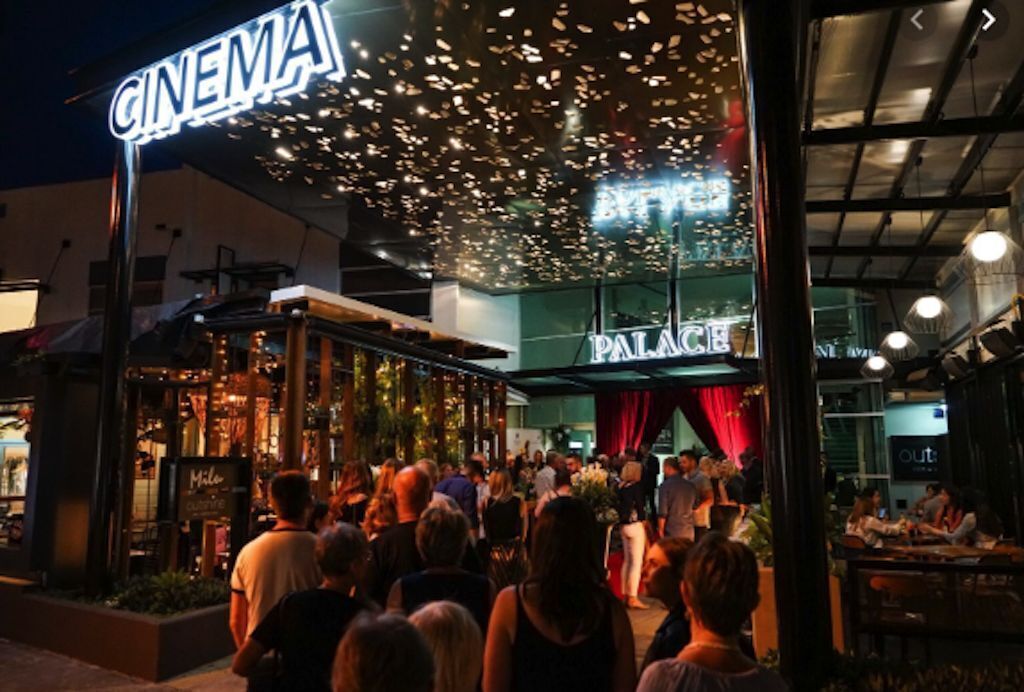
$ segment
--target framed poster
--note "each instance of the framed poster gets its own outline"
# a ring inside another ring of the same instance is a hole
[[[889,439],[893,481],[940,481],[946,461],[947,435],[920,436],[893,436]]]

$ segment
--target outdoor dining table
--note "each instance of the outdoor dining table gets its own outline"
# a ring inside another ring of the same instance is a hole
[[[974,559],[994,554],[995,551],[967,546],[946,544],[934,545],[906,545],[895,544],[886,546],[886,551],[898,557],[903,557],[915,559],[945,561],[964,559]]]

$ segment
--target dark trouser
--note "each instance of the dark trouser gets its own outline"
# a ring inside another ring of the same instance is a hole
[[[656,498],[657,492],[657,487],[649,487],[645,489],[645,503],[648,516],[653,517],[657,516]]]
[[[698,527],[700,526],[694,528],[694,543],[698,543],[709,531],[709,528],[705,527]]]

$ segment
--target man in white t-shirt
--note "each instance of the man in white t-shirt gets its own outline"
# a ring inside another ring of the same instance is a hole
[[[286,471],[277,475],[270,485],[270,502],[278,519],[274,527],[249,543],[239,552],[231,578],[230,628],[237,647],[241,647],[263,618],[281,598],[290,592],[316,588],[322,578],[315,556],[316,536],[307,529],[307,519],[312,506],[309,480],[301,471]]]

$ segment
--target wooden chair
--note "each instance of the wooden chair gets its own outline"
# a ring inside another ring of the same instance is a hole
[[[930,596],[929,585],[925,574],[915,572],[877,573],[869,577],[868,583],[870,590],[883,597],[877,602],[879,620],[891,623],[924,626],[933,620],[935,614],[934,603]],[[909,636],[899,635],[902,660],[908,660]],[[929,640],[923,639],[926,660],[930,662],[931,652]],[[876,639],[876,648],[880,648],[880,641]]]

